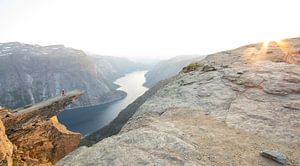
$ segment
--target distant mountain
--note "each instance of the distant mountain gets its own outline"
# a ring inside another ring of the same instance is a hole
[[[103,56],[91,56],[82,51],[71,48],[67,48],[62,45],[42,46],[25,44],[15,42],[11,43],[0,43],[0,105],[15,108],[22,106],[39,102],[46,99],[60,94],[61,88],[67,91],[75,89],[81,89],[86,91],[86,95],[82,97],[77,106],[85,106],[103,103],[119,99],[125,96],[124,92],[116,91],[117,86],[113,83],[115,79],[129,72],[141,69],[142,65],[135,63],[123,58],[119,58]]]
[[[107,56],[95,55],[91,55],[89,56],[93,57],[93,61],[97,64],[98,67],[102,69],[101,71],[100,71],[105,78],[111,80],[113,80],[122,76],[128,73],[138,70],[144,70],[147,68],[147,64],[146,67],[144,64],[131,61],[126,58],[118,57]]]
[[[182,68],[186,66],[193,61],[196,57],[200,57],[200,55],[184,55],[180,56],[177,56],[173,58],[166,60],[161,61],[159,62],[146,73],[145,78],[146,76],[146,81],[143,85],[149,88],[153,87],[154,85],[160,81],[171,77],[174,76],[179,73],[182,69]]]

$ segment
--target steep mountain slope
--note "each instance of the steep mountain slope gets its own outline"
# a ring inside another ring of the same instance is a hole
[[[113,80],[132,70],[138,69],[135,63],[122,59],[99,56],[88,56],[83,51],[65,47],[61,45],[46,46],[44,47],[37,45],[31,45],[19,43],[0,43],[0,104],[11,108],[15,108],[26,105],[39,102],[47,98],[55,96],[60,93],[61,89],[65,89],[66,91],[76,89],[82,89],[86,91],[86,95],[79,101],[79,106],[84,106],[98,104],[122,98],[125,94],[122,92],[116,90],[117,86],[113,84]],[[129,65],[131,70],[125,70]]]
[[[82,148],[60,161],[57,165],[117,165],[121,164],[130,165],[280,165],[275,162],[260,156],[260,151],[268,149],[275,149],[285,154],[290,165],[300,165],[300,58],[300,37],[279,42],[272,42],[268,45],[262,43],[249,45],[232,50],[221,52],[207,56],[204,60],[190,64],[177,76],[165,81],[153,94],[147,93],[126,109],[132,116],[119,115],[119,126],[112,122],[107,128],[117,129],[113,133],[107,134],[105,139],[88,148]],[[110,135],[119,132],[116,136]]]
[[[176,75],[181,71],[183,67],[188,65],[190,63],[197,57],[199,57],[199,55],[185,55],[183,56],[179,56],[166,60],[161,61],[159,62],[148,71],[145,76],[146,80],[145,84],[143,85],[149,88],[152,87],[157,83],[162,80],[169,78]]]

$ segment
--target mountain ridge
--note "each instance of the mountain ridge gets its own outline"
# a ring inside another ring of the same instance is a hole
[[[78,49],[67,48],[62,45],[54,45],[46,46],[32,45],[15,42],[10,43],[0,43],[0,71],[1,75],[0,82],[0,105],[11,108],[15,108],[30,104],[36,103],[59,94],[62,89],[68,90],[77,89],[82,89],[86,91],[86,95],[81,99],[77,105],[72,105],[72,107],[86,106],[106,103],[123,98],[127,94],[116,90],[118,86],[114,84],[114,80],[129,72],[141,69],[141,65],[125,59],[101,56],[91,56]]]

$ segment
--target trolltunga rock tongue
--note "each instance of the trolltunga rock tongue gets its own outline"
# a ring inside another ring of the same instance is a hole
[[[17,165],[33,165],[46,164],[51,165],[53,164],[75,149],[78,145],[80,141],[81,135],[67,130],[63,125],[59,123],[56,117],[57,114],[65,109],[65,107],[77,100],[77,99],[85,93],[81,91],[72,91],[63,96],[58,96],[40,103],[11,111],[7,111],[3,110],[0,112],[0,116],[6,127],[6,134],[9,139],[16,148],[13,153],[14,161]]]

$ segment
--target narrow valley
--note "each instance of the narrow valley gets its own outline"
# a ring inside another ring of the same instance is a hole
[[[125,108],[131,103],[138,97],[142,95],[147,89],[147,88],[143,86],[145,79],[144,74],[145,76],[146,71],[137,71],[125,75],[124,77],[117,79],[114,83],[120,86],[117,90],[120,90],[127,93],[126,97],[120,100],[104,104],[86,107],[71,109],[66,110],[60,114],[59,114],[58,118],[60,122],[66,126],[69,130],[80,133],[84,136],[88,135],[94,131],[103,127],[113,120],[119,113],[119,112]]]

